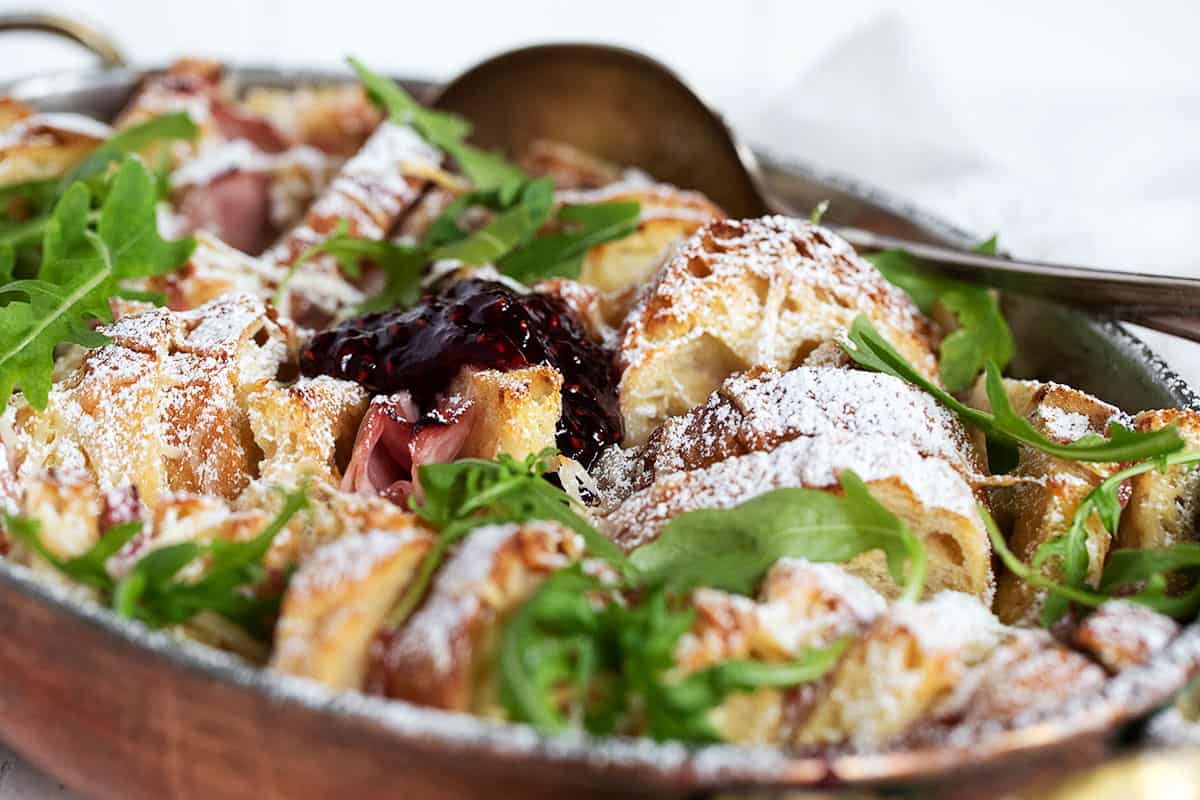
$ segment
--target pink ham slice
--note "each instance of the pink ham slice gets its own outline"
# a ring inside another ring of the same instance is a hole
[[[452,462],[461,451],[469,433],[474,416],[474,408],[455,403],[442,403],[436,415],[437,421],[422,418],[409,393],[401,392],[386,398],[381,398],[372,403],[360,424],[350,461],[342,480],[341,490],[358,493],[380,495],[399,505],[405,505],[409,496],[421,497],[420,487],[415,478],[420,465]]]
[[[179,213],[185,223],[180,234],[188,234],[200,229],[207,230],[229,245],[243,252],[253,255],[260,253],[272,242],[275,233],[271,218],[271,189],[272,177],[269,173],[241,170],[233,170],[214,177],[211,181],[188,189],[179,204]]]

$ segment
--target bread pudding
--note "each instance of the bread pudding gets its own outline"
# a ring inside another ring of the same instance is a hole
[[[707,197],[553,141],[536,141],[510,158],[469,145],[469,122],[419,106],[397,86],[355,64],[363,84],[237,93],[217,63],[188,59],[148,78],[111,125],[73,115],[39,114],[15,100],[0,101],[0,399],[0,555],[137,622],[228,650],[268,670],[403,702],[530,725],[540,730],[772,745],[799,754],[909,749],[969,730],[1013,728],[1067,702],[1085,703],[1125,670],[1153,659],[1197,613],[1194,547],[1200,416],[1186,409],[1123,411],[1070,386],[1002,377],[1001,349],[960,346],[998,335],[938,296],[952,290],[998,312],[994,293],[968,284],[900,284],[818,221],[787,218],[731,219]],[[946,388],[949,369],[978,375],[975,386]]]

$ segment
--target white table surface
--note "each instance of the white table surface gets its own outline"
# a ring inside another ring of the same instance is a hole
[[[510,0],[504,3],[394,3],[343,0],[335,5],[304,0],[213,0],[184,4],[145,0],[95,0],[60,3],[53,7],[104,25],[138,63],[159,63],[183,53],[271,63],[334,65],[351,52],[381,70],[444,77],[485,55],[514,45],[553,40],[600,40],[645,50],[675,67],[754,141],[863,178],[983,234],[998,232],[1006,249],[1027,256],[1200,276],[1200,50],[1200,2],[1175,0],[1130,5],[1014,0],[999,5],[949,0],[808,2],[727,2],[613,0],[597,3]],[[67,45],[30,34],[0,41],[0,79],[90,63]],[[64,797],[67,793],[0,746],[0,800]],[[1200,385],[1200,347],[1150,333],[1146,337],[1193,385]],[[0,12],[38,5],[0,0]]]

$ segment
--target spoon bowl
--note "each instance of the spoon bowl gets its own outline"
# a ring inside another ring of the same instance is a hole
[[[590,44],[548,44],[508,51],[481,62],[433,92],[427,100],[437,108],[458,113],[473,122],[475,143],[510,153],[539,138],[564,142],[614,163],[638,167],[667,182],[703,192],[734,217],[751,217],[773,212],[806,217],[807,210],[791,208],[769,190],[753,152],[739,140],[723,119],[668,67],[643,54],[613,46]],[[926,271],[1064,303],[1106,318],[1126,320],[1200,342],[1200,279],[1037,262],[983,255],[895,236],[884,226],[864,227],[865,220],[855,220],[850,226],[826,224],[859,250],[904,249],[920,257],[917,263]],[[827,222],[840,218],[836,209]]]
[[[758,174],[753,154],[737,141],[724,121],[667,67],[647,56],[623,48],[591,44],[549,44],[508,51],[478,64],[438,89],[428,99],[434,107],[458,113],[473,122],[475,144],[511,153],[533,140],[548,139],[566,143],[611,162],[641,168],[661,180],[700,191],[735,217],[759,216],[769,211],[765,190]]]

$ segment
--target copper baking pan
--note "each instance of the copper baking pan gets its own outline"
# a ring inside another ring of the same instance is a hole
[[[1200,627],[1193,623],[1154,663],[1125,671],[1084,704],[1041,710],[1013,729],[984,731],[935,748],[878,754],[795,757],[775,749],[722,746],[691,747],[624,738],[599,740],[582,735],[544,737],[526,726],[501,724],[352,693],[335,693],[309,682],[261,671],[229,655],[123,620],[0,559],[0,737],[33,762],[85,796],[117,798],[431,798],[695,796],[730,791],[896,789],[909,796],[988,796],[1038,777],[1094,762],[1135,741],[1142,724],[1200,672]],[[1018,342],[1017,376],[1058,380],[1101,395],[1128,411],[1173,406],[1200,410],[1200,398],[1144,344],[1120,326],[1044,302],[1013,296],[1005,302]],[[975,237],[854,180],[759,151],[772,188],[800,209],[831,200],[830,218],[840,223],[953,245],[968,245]],[[112,65],[103,69],[29,78],[1,88],[44,109],[81,111],[108,119],[122,106],[145,70]],[[234,68],[242,85],[286,85],[347,79],[347,74],[267,67]],[[46,17],[0,18],[0,27],[37,24],[90,45],[111,65],[120,60],[118,51],[89,29]],[[431,88],[425,81],[405,81],[415,93]]]

